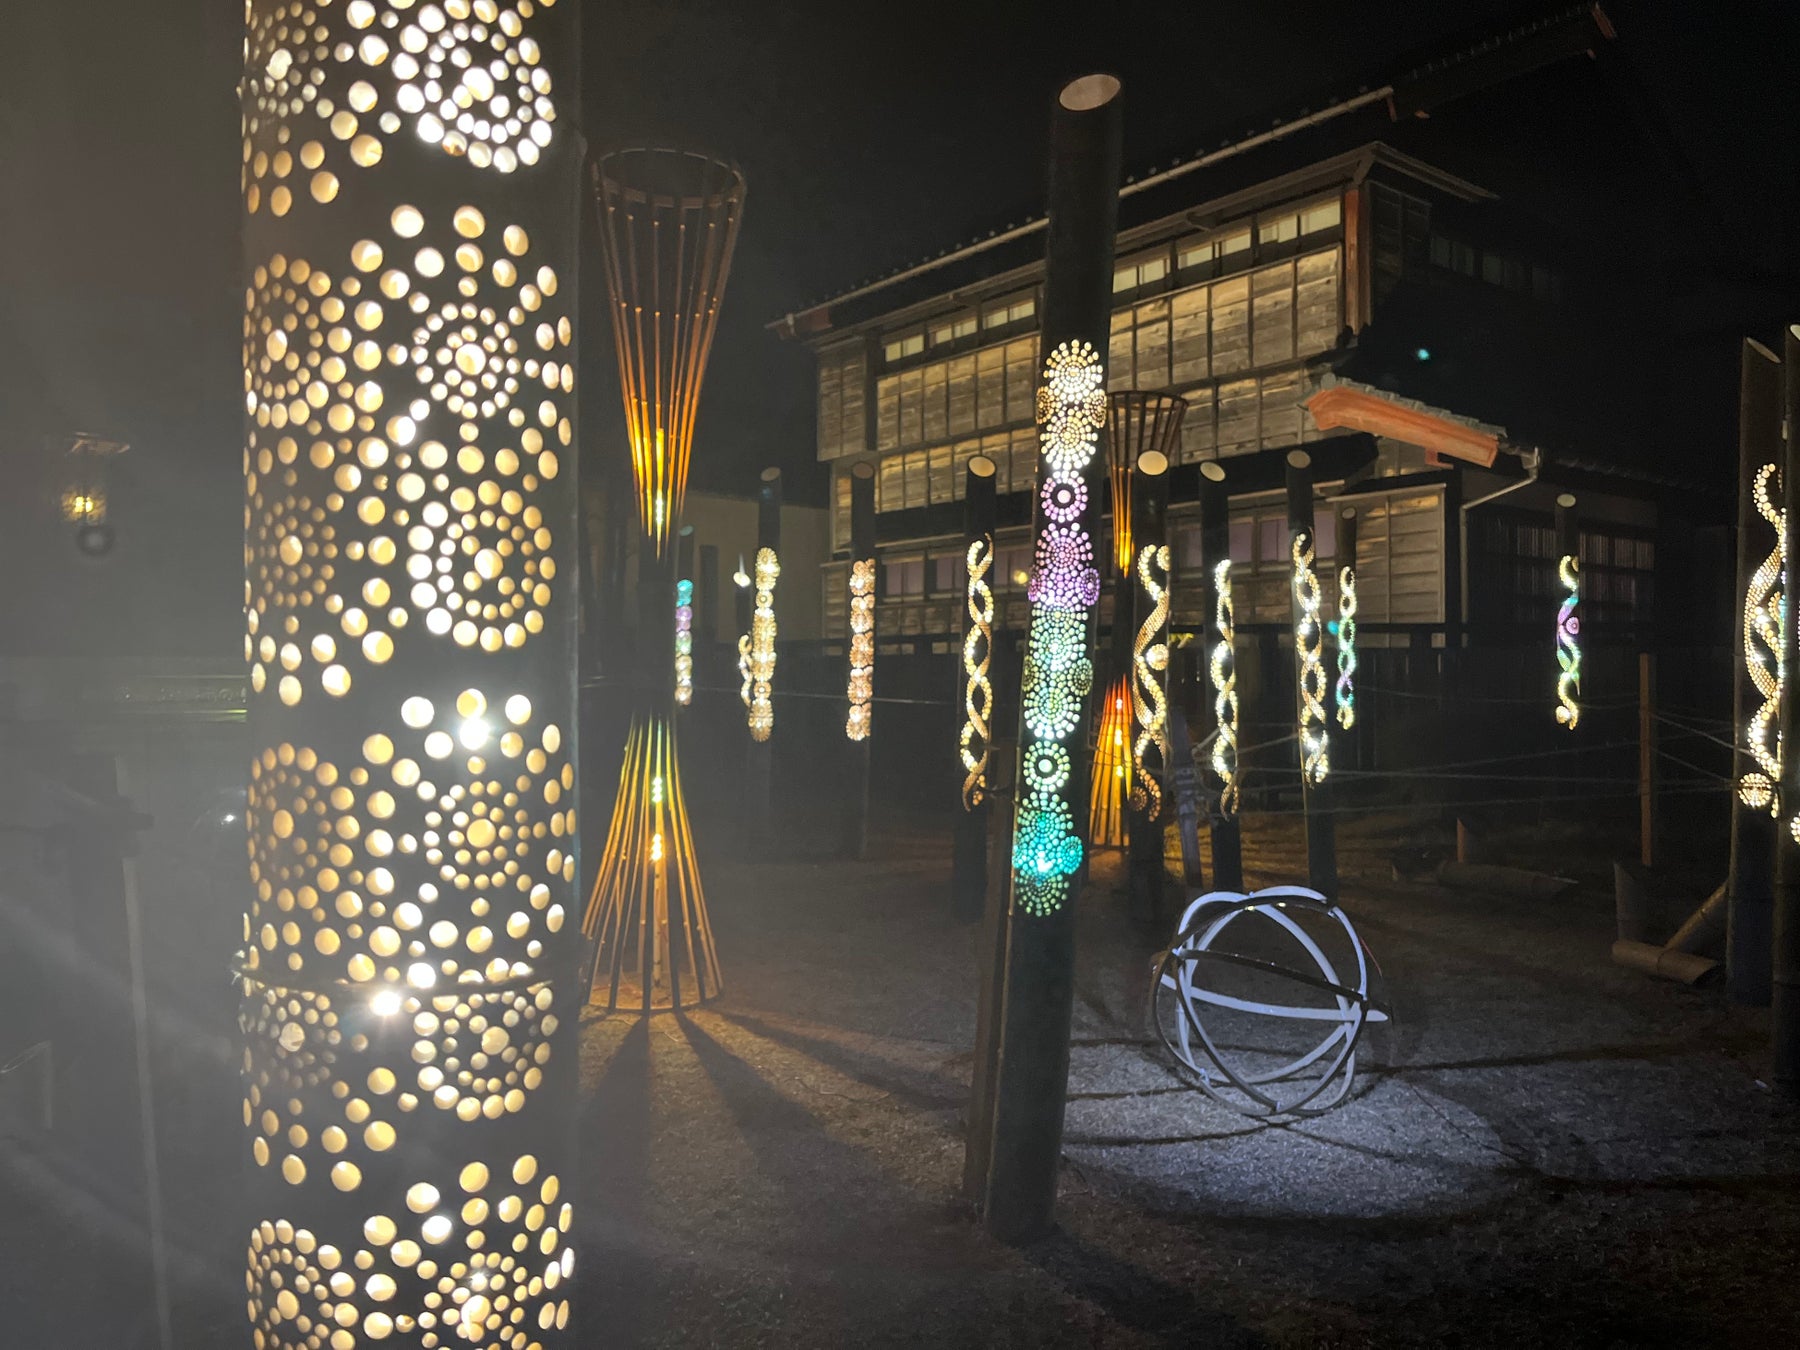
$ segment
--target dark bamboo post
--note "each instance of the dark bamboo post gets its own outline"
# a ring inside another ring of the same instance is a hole
[[[957,817],[953,853],[952,898],[954,916],[963,923],[981,919],[987,891],[987,849],[994,704],[992,677],[994,657],[994,533],[997,503],[995,463],[979,454],[967,463],[965,490],[965,615],[961,678],[958,685],[964,712],[958,752],[961,813]]]
[[[1000,992],[998,1069],[983,1210],[988,1229],[1005,1242],[1022,1243],[1043,1236],[1052,1228],[1064,1116],[1074,984],[1074,921],[1086,851],[1080,830],[1088,812],[1088,756],[1084,731],[1093,679],[1093,612],[1098,596],[1097,545],[1100,434],[1106,422],[1105,361],[1108,349],[1122,128],[1119,80],[1094,74],[1067,84],[1057,100],[1052,130],[1046,275],[1040,353],[1038,498],[1035,516],[1031,627],[1025,659],[1011,895],[1004,932],[1005,973]]]
[[[1323,663],[1325,633],[1322,612],[1322,595],[1317,569],[1311,457],[1304,451],[1292,451],[1287,458],[1286,491],[1293,571],[1292,610],[1295,643],[1297,732],[1306,838],[1309,885],[1321,894],[1335,899],[1338,885],[1335,843],[1335,822],[1331,808],[1328,699],[1329,685]]]
[[[1132,651],[1134,736],[1129,841],[1129,902],[1132,913],[1154,920],[1160,917],[1164,887],[1164,823],[1170,810],[1170,747],[1168,725],[1169,618],[1174,580],[1165,530],[1169,491],[1168,457],[1160,451],[1152,450],[1140,453],[1132,479],[1133,544],[1137,556],[1133,590],[1137,622]]]
[[[847,687],[846,750],[841,853],[857,860],[866,855],[870,804],[870,765],[875,665],[875,621],[876,539],[873,465],[861,462],[852,469],[851,533],[852,563],[849,586],[849,640],[847,646]]]
[[[1800,1094],[1800,844],[1791,828],[1778,828],[1772,930],[1771,1026],[1772,1030],[1772,1079],[1778,1090],[1789,1096]],[[1785,546],[1792,577],[1792,560],[1800,557],[1800,437],[1792,430],[1800,427],[1800,325],[1787,329],[1784,354],[1785,400],[1788,428],[1782,464],[1783,497],[1785,502]],[[1800,809],[1800,698],[1784,697],[1779,720],[1785,753],[1782,764],[1780,799],[1783,824],[1794,821]],[[1800,623],[1789,621],[1781,629],[1785,667],[1790,672],[1800,671]]]
[[[1201,464],[1199,494],[1202,528],[1202,563],[1210,609],[1204,656],[1213,711],[1213,743],[1206,760],[1213,772],[1218,792],[1210,823],[1215,887],[1228,892],[1243,892],[1238,751],[1240,696],[1236,686],[1235,627],[1230,549],[1229,498],[1226,468],[1216,460]]]
[[[1778,822],[1772,808],[1773,788],[1751,747],[1749,724],[1766,700],[1752,676],[1746,653],[1755,636],[1750,617],[1753,601],[1760,610],[1763,602],[1751,593],[1756,575],[1770,557],[1779,570],[1779,541],[1769,542],[1770,531],[1757,504],[1757,479],[1764,469],[1781,460],[1783,403],[1781,361],[1763,345],[1747,340],[1743,344],[1740,392],[1739,482],[1734,640],[1734,733],[1737,743],[1731,812],[1730,861],[1727,885],[1727,995],[1733,1003],[1766,1007],[1770,999],[1774,851]]]

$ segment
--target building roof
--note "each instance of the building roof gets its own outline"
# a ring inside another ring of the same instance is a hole
[[[1127,178],[1121,190],[1121,226],[1128,214],[1145,221],[1181,208],[1176,203],[1149,215],[1129,210],[1137,197],[1162,198],[1164,188],[1198,170],[1211,169],[1255,151],[1264,151],[1373,107],[1385,108],[1391,121],[1427,115],[1432,108],[1472,92],[1592,49],[1615,35],[1599,2],[1582,3],[1561,5],[1536,18],[1450,50],[1404,72],[1378,87],[1363,86],[1350,96],[1334,97],[1318,109],[1304,108],[1261,130],[1249,129],[1166,167],[1155,166]],[[996,254],[984,275],[1021,266],[1031,260],[1016,247],[1044,230],[1048,219],[1040,214],[863,281],[809,303],[766,325],[783,338],[816,336],[835,327],[833,310],[932,276],[937,295],[953,288],[969,260]],[[1476,198],[1492,194],[1456,179],[1453,190]],[[1417,168],[1446,179],[1452,177],[1415,160]],[[1253,179],[1267,180],[1267,165]],[[908,301],[881,306],[890,311]],[[1301,159],[1318,159],[1317,149]],[[1366,131],[1352,138],[1366,141]]]

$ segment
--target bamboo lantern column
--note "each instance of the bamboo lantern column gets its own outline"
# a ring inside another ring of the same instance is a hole
[[[1783,693],[1779,721],[1784,753],[1780,781],[1781,828],[1778,833],[1772,923],[1771,1020],[1772,1082],[1789,1099],[1800,1096],[1800,755],[1792,749],[1800,743],[1800,699],[1792,698],[1790,690]],[[1786,558],[1800,557],[1800,437],[1792,429],[1800,427],[1800,325],[1786,331],[1784,352],[1785,404],[1789,432],[1784,445],[1782,474],[1785,506],[1783,528]],[[1781,626],[1782,669],[1789,672],[1800,670],[1800,625],[1791,618]]]
[[[249,0],[243,78],[244,348],[250,885],[240,965],[248,1315],[260,1350],[339,1350],[376,1343],[503,1348],[569,1345],[573,1264],[567,1200],[580,940],[571,916],[577,867],[575,684],[578,613],[575,292],[579,173],[577,5],[557,0],[421,11],[393,0],[338,5]]]
[[[1169,459],[1161,450],[1149,450],[1138,455],[1132,484],[1137,628],[1133,639],[1132,694],[1134,727],[1129,845],[1130,871],[1129,881],[1132,912],[1153,919],[1160,915],[1164,884],[1164,823],[1173,805],[1168,799],[1171,750],[1168,726],[1169,629],[1173,583],[1171,552],[1166,541]]]
[[[1777,787],[1782,773],[1773,720],[1780,706],[1778,638],[1785,551],[1780,488],[1783,403],[1781,361],[1764,347],[1746,339],[1741,357],[1737,593],[1744,598],[1736,616],[1734,719],[1737,737],[1728,883],[1727,994],[1734,1003],[1765,1007],[1770,999],[1770,946],[1775,846],[1780,811]]]
[[[1580,578],[1579,524],[1575,511],[1578,499],[1566,492],[1557,498],[1554,521],[1558,560],[1557,571],[1560,601],[1555,638],[1557,673],[1555,717],[1560,725],[1572,731],[1578,727],[1581,710],[1581,614],[1579,608],[1582,592]]]
[[[852,555],[848,601],[849,622],[845,772],[842,853],[851,858],[861,858],[866,854],[870,803],[870,743],[873,730],[876,621],[876,540],[873,466],[865,463],[854,466],[851,476],[851,521]]]
[[[1224,891],[1243,892],[1244,886],[1241,837],[1239,739],[1241,695],[1237,684],[1235,646],[1235,601],[1229,527],[1229,496],[1224,465],[1216,461],[1201,463],[1199,495],[1202,526],[1202,569],[1206,578],[1211,614],[1206,630],[1204,656],[1214,716],[1214,735],[1207,759],[1217,790],[1210,826],[1215,886]]]
[[[1338,602],[1337,677],[1335,688],[1336,720],[1341,731],[1347,734],[1354,729],[1357,719],[1356,673],[1358,666],[1358,648],[1356,622],[1358,612],[1357,579],[1358,517],[1354,507],[1346,507],[1340,513],[1337,526]]]
[[[776,600],[780,577],[782,486],[780,469],[772,467],[762,471],[758,496],[758,546],[746,591],[750,609],[749,621],[739,643],[740,698],[744,706],[749,739],[746,744],[745,777],[742,796],[748,851],[756,856],[771,853],[775,831],[772,740],[775,723],[773,684],[777,659],[778,626]]]
[[[1134,726],[1133,664],[1137,555],[1134,526],[1133,471],[1143,454],[1155,452],[1170,462],[1179,443],[1187,402],[1177,394],[1125,390],[1109,395],[1106,434],[1110,505],[1112,518],[1113,608],[1110,649],[1096,737],[1090,793],[1090,845],[1124,847],[1127,841],[1128,805],[1132,795]]]
[[[1120,83],[1111,76],[1093,75],[1072,82],[1059,95],[1052,130],[1048,239],[1037,407],[1039,443],[1030,624],[1022,681],[1020,753],[1010,893],[999,950],[1006,952],[999,996],[997,1076],[988,1117],[972,1119],[971,1130],[985,1135],[986,1172],[981,1204],[987,1226],[1004,1241],[1027,1242],[1052,1227],[1067,1081],[1073,994],[1075,911],[1087,853],[1081,830],[1087,819],[1086,719],[1093,680],[1093,622],[1098,593],[1100,439],[1108,412],[1105,391],[1122,133]]]
[[[1338,890],[1334,816],[1331,810],[1328,700],[1330,684],[1324,668],[1325,626],[1322,609],[1322,591],[1316,568],[1316,542],[1311,461],[1306,451],[1292,451],[1288,457],[1286,485],[1292,571],[1292,613],[1295,638],[1297,735],[1305,821],[1309,885],[1327,898],[1335,898]]]
[[[681,524],[698,404],[743,207],[744,183],[736,168],[705,154],[633,148],[605,155],[592,171],[637,502],[638,642],[631,682],[632,717],[611,824],[585,915],[584,931],[592,946],[592,1003],[612,1009],[677,1010],[718,996],[721,977],[683,793],[675,718],[681,690],[677,670]]]
[[[987,895],[987,847],[990,806],[988,783],[993,738],[994,694],[992,679],[995,609],[994,586],[997,465],[986,456],[976,455],[967,462],[965,492],[965,617],[961,675],[957,683],[963,711],[958,750],[961,812],[957,817],[953,854],[953,911],[959,920],[973,923],[981,918]]]

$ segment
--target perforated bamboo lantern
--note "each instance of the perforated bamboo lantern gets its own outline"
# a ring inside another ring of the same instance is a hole
[[[244,342],[250,891],[240,969],[250,1219],[246,1287],[254,1344],[266,1350],[349,1350],[372,1342],[517,1350],[566,1344],[573,1263],[564,1140],[574,1079],[575,859],[575,229],[582,148],[569,109],[578,84],[573,0],[249,0],[243,86]]]

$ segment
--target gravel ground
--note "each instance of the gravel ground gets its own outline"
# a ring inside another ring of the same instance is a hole
[[[1386,820],[1342,828],[1345,903],[1378,959],[1397,1020],[1372,1042],[1353,1099],[1306,1124],[1262,1125],[1235,1116],[1178,1084],[1143,1024],[1150,955],[1169,935],[1126,920],[1116,860],[1102,855],[1084,903],[1059,1233],[1025,1251],[1000,1247],[957,1201],[973,1038],[977,933],[948,920],[945,821],[926,821],[880,837],[869,862],[706,863],[728,989],[723,1001],[688,1018],[588,1015],[582,1028],[581,1346],[700,1346],[1751,1347],[1800,1345],[1800,1117],[1757,1084],[1767,1017],[1611,966],[1606,856],[1539,827],[1494,845],[1516,861],[1524,844],[1574,859],[1585,889],[1553,906],[1463,895],[1391,878],[1394,848],[1445,841]],[[177,1259],[176,1343],[184,1350],[245,1345],[237,1239],[216,1223],[235,1176],[232,1091],[228,988],[219,980],[174,997],[158,1052],[165,1174]],[[153,1342],[108,1243],[130,1237],[109,1215],[78,1209],[16,1156],[0,1171],[0,1347],[125,1350]],[[1293,828],[1253,817],[1246,864],[1255,884],[1287,880],[1301,844]],[[197,862],[146,859],[146,893],[184,896],[197,915],[218,905]],[[125,1324],[102,1338],[78,1326],[110,1301]]]
[[[1710,993],[1654,982],[1609,964],[1610,898],[1587,890],[1554,906],[1463,895],[1393,880],[1388,860],[1400,827],[1377,821],[1343,830],[1344,900],[1381,964],[1397,1021],[1373,1043],[1353,1100],[1320,1120],[1275,1126],[1247,1121],[1180,1087],[1146,1037],[1142,1006],[1156,934],[1125,920],[1116,863],[1102,858],[1085,906],[1058,1235],[1021,1252],[991,1242],[957,1203],[974,1019],[975,933],[946,920],[947,868],[934,830],[883,839],[869,863],[716,864],[707,875],[729,988],[721,1003],[685,1019],[594,1016],[584,1025],[585,1342],[596,1346],[1083,1345],[1331,1346],[1762,1346],[1800,1343],[1800,1295],[1792,1278],[1800,1245],[1800,1120],[1756,1081],[1766,1022]],[[1292,832],[1253,821],[1247,865],[1254,882],[1273,884],[1300,850]]]

